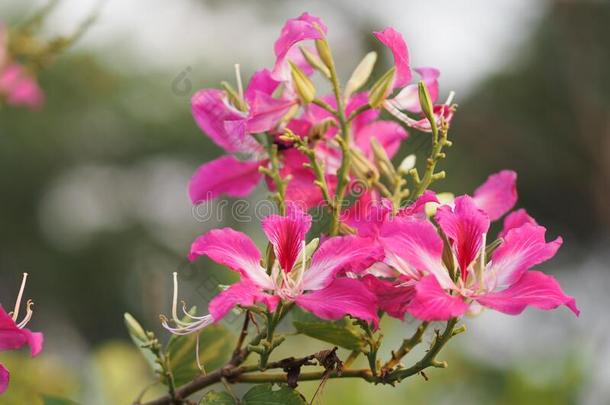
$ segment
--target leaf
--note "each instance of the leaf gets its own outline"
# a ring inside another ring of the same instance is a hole
[[[56,397],[54,396],[44,395],[42,399],[43,399],[43,404],[46,405],[79,405],[78,403],[68,399],[64,398]]]
[[[236,403],[232,396],[228,393],[223,391],[219,392],[220,391],[209,391],[200,399],[199,405],[236,405]]]
[[[183,336],[173,336],[168,343],[166,350],[170,360],[170,367],[172,371],[176,385],[181,385],[191,380],[202,372],[197,367],[196,355],[197,333]],[[232,351],[233,336],[226,328],[220,325],[211,325],[202,330],[199,334],[199,358],[206,371],[214,370],[227,362]]]
[[[301,394],[285,385],[281,385],[278,389],[274,390],[272,384],[262,384],[252,388],[246,393],[241,401],[243,405],[306,405],[307,403]]]
[[[143,356],[153,371],[157,372],[161,369],[158,363],[157,363],[155,355],[147,347],[143,347],[147,342],[149,340],[144,330],[135,318],[129,313],[124,313],[124,321],[130,337],[134,344],[140,351]]]
[[[307,336],[330,343],[351,350],[360,351],[364,348],[366,344],[359,328],[353,325],[349,318],[344,318],[337,321],[328,321],[318,318],[314,315],[296,308],[293,311],[293,324],[298,332]]]

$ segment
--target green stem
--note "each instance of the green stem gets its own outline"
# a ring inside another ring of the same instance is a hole
[[[419,344],[422,340],[423,335],[427,328],[429,324],[428,322],[422,322],[418,327],[413,335],[409,339],[404,339],[401,345],[398,350],[392,352],[392,357],[383,367],[384,370],[390,370],[400,363],[402,358],[408,354],[415,346]]]

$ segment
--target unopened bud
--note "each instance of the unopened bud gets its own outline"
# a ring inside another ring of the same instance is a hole
[[[334,66],[334,62],[330,48],[326,39],[318,39],[314,42],[319,56],[322,62],[327,66],[329,70],[332,70]]]
[[[315,87],[313,83],[309,78],[297,65],[292,62],[290,62],[292,80],[293,80],[295,90],[300,99],[304,104],[308,104],[315,99],[316,91]]]
[[[391,92],[394,81],[395,72],[396,70],[394,66],[387,72],[374,84],[369,93],[369,103],[372,108],[377,108],[381,106]]]
[[[412,154],[406,156],[400,164],[398,168],[398,172],[405,174],[409,173],[410,170],[415,167],[416,161],[416,155]]]
[[[150,340],[147,335],[145,331],[136,319],[129,313],[124,313],[124,321],[129,333],[133,340],[142,343],[146,343]]]
[[[366,83],[370,77],[376,61],[377,60],[377,56],[376,52],[369,52],[362,60],[355,69],[346,84],[345,97],[348,98],[356,91]]]
[[[428,120],[430,121],[431,125],[435,125],[436,119],[433,110],[433,106],[429,92],[426,85],[424,81],[420,81],[418,84],[418,92],[420,104],[422,111]]]
[[[319,57],[319,56],[310,51],[305,47],[301,46],[300,49],[304,57],[311,66],[319,71],[323,74],[328,78],[331,77],[329,69]]]

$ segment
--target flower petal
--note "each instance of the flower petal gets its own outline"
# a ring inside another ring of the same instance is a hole
[[[415,285],[401,285],[377,278],[371,275],[367,275],[361,280],[373,294],[377,297],[379,308],[391,316],[403,320],[409,304],[415,293]]]
[[[488,231],[490,223],[488,216],[477,207],[471,197],[467,196],[461,196],[455,199],[455,206],[453,209],[449,206],[445,205],[438,208],[435,218],[446,235],[452,241],[458,263],[461,270],[461,276],[465,279],[468,273],[468,267],[475,259],[480,251],[482,242],[482,235]]]
[[[379,232],[383,223],[388,219],[392,212],[391,202],[386,199],[380,199],[374,191],[370,190],[366,190],[352,205],[342,212],[341,217],[341,221],[351,227],[356,229],[360,237],[370,237],[375,239],[379,236]]]
[[[527,213],[525,209],[521,209],[514,211],[505,217],[502,231],[497,235],[502,238],[505,238],[506,234],[512,229],[518,228],[527,223],[535,225],[538,225],[537,221]]]
[[[347,315],[366,321],[368,323],[374,323],[376,326],[378,322],[377,309],[377,303],[375,295],[368,290],[359,280],[346,278],[336,279],[325,288],[298,296],[295,301],[297,305],[323,319],[332,320],[337,320]]]
[[[394,88],[398,87],[402,87],[411,81],[412,76],[409,63],[409,55],[406,43],[402,35],[391,27],[387,27],[382,31],[373,33],[376,38],[389,48],[393,54],[396,69],[396,73],[394,85]]]
[[[27,345],[30,347],[31,356],[36,356],[42,351],[43,339],[43,334],[38,332],[32,332],[28,329],[24,328],[18,328],[15,322],[6,312],[2,306],[0,306],[0,351],[9,350],[15,350]]]
[[[572,312],[578,316],[580,312],[573,297],[566,295],[562,290],[556,279],[539,271],[530,271],[525,273],[517,282],[502,291],[490,293],[476,298],[479,303],[485,306],[507,314],[514,315],[520,314],[529,305],[545,310],[554,309],[561,305],[568,307]]]
[[[399,149],[401,141],[408,138],[408,134],[403,126],[393,121],[386,121],[380,120],[365,126],[354,135],[355,142],[358,147],[368,159],[372,160],[374,157],[371,145],[371,141],[374,137],[384,149],[391,159]]]
[[[436,193],[430,190],[427,190],[411,204],[407,206],[400,209],[397,213],[397,217],[412,217],[414,216],[421,219],[425,219],[425,207],[427,203],[432,202],[439,203]]]
[[[386,252],[386,262],[402,273],[412,278],[419,279],[421,276],[421,272],[434,274],[444,288],[451,288],[453,283],[446,269],[442,263],[442,257],[443,243],[434,226],[426,220],[421,220],[405,217],[395,219],[384,224],[382,228],[380,240]]]
[[[309,269],[305,272],[302,285],[304,290],[319,290],[329,285],[340,271],[350,271],[355,273],[359,273],[371,266],[374,263],[383,259],[383,252],[381,248],[370,239],[353,236],[342,236],[340,237],[332,237],[325,240],[313,255]]]
[[[504,170],[489,176],[485,183],[476,189],[474,193],[473,200],[477,207],[487,213],[491,221],[497,220],[509,211],[515,204],[517,200],[516,182],[517,176],[516,172],[508,170]]]
[[[247,87],[244,93],[244,97],[246,101],[249,105],[253,103],[255,95],[258,92],[269,95],[272,95],[273,93],[281,83],[272,78],[271,73],[268,69],[260,69],[253,74]]]
[[[433,275],[429,275],[420,280],[415,287],[415,295],[408,307],[408,310],[411,315],[421,320],[430,321],[435,321],[448,320],[454,317],[462,316],[468,309],[468,305],[461,296],[451,296],[441,287],[437,280]]]
[[[526,271],[535,265],[539,264],[553,257],[563,242],[560,236],[552,242],[547,243],[545,240],[546,229],[542,226],[526,223],[520,227],[511,229],[506,235],[503,243],[492,254],[491,261],[486,272],[486,285],[489,290],[508,287],[518,281]]]
[[[273,283],[260,264],[261,255],[257,248],[249,237],[242,233],[229,228],[223,228],[221,229],[214,229],[199,237],[193,242],[189,256],[189,260],[193,261],[200,256],[206,255],[212,260],[229,268],[240,273],[246,279],[250,280],[258,286],[265,289],[274,289]]]
[[[189,195],[193,204],[195,204],[217,198],[219,195],[224,194],[234,197],[244,197],[251,193],[261,179],[262,175],[259,171],[259,167],[265,162],[259,161],[241,161],[229,155],[227,155],[201,165],[196,171],[189,182]]]
[[[318,28],[326,34],[327,28],[320,19],[305,12],[299,17],[287,20],[281,31],[280,36],[276,41],[274,45],[276,60],[272,75],[275,80],[284,81],[288,80],[290,77],[287,60],[288,54],[292,47],[302,41],[306,40],[321,39],[322,35]]]
[[[208,308],[209,312],[212,316],[214,322],[218,322],[232,309],[237,305],[245,307],[249,307],[253,306],[257,303],[262,303],[266,305],[272,313],[274,312],[280,300],[279,297],[267,294],[261,291],[260,287],[248,280],[243,280],[232,285],[224,291],[215,296],[210,302]]]
[[[295,104],[294,100],[277,99],[268,94],[259,91],[255,91],[250,104],[250,114],[247,123],[247,133],[261,133],[274,128]]]
[[[418,84],[411,84],[404,87],[392,100],[397,107],[402,110],[406,110],[415,113],[419,113],[422,111],[419,99]],[[414,70],[421,76],[421,79],[427,86],[431,99],[432,103],[435,103],[438,97],[439,90],[438,79],[440,72],[439,70],[431,67],[414,68]]]
[[[285,216],[275,215],[270,215],[263,219],[262,224],[263,230],[273,246],[276,258],[278,259],[281,269],[289,273],[293,268],[294,264],[299,258],[305,239],[307,233],[311,226],[311,216],[298,209],[294,209],[290,214]]]

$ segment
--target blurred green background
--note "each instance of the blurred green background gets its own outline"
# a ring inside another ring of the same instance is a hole
[[[470,192],[491,173],[508,167],[518,171],[519,206],[525,208],[555,235],[561,234],[566,242],[555,260],[542,269],[557,276],[567,292],[575,296],[583,313],[578,320],[563,309],[547,313],[529,310],[518,319],[489,312],[466,322],[469,332],[456,338],[442,356],[450,362],[450,369],[429,371],[430,381],[415,377],[395,389],[351,381],[328,382],[319,398],[323,404],[610,404],[610,323],[607,318],[610,250],[610,3],[601,1],[545,1],[453,2],[446,0],[424,2],[305,1],[130,1],[108,0],[85,38],[39,78],[48,99],[44,108],[36,112],[7,108],[0,110],[0,292],[4,306],[11,306],[23,271],[31,274],[26,296],[36,299],[35,316],[30,328],[46,332],[45,353],[31,361],[24,353],[0,353],[0,360],[12,370],[13,382],[0,404],[39,404],[39,394],[66,396],[84,404],[129,404],[153,378],[129,340],[122,322],[123,311],[131,312],[146,326],[165,338],[157,316],[170,310],[172,271],[180,270],[184,297],[201,307],[215,294],[214,283],[227,281],[232,275],[204,260],[189,266],[184,259],[191,241],[202,232],[222,224],[239,228],[261,238],[258,221],[239,221],[218,201],[194,212],[185,193],[188,179],[197,166],[222,152],[198,130],[190,115],[189,98],[194,91],[233,79],[233,63],[240,63],[245,78],[259,67],[273,64],[272,46],[284,20],[307,10],[326,21],[344,79],[369,48],[383,53],[378,73],[390,64],[389,57],[369,34],[390,24],[404,33],[415,65],[441,68],[441,95],[456,89],[459,107],[450,136],[455,144],[444,163],[449,178],[435,187],[436,191]],[[94,1],[65,0],[46,22],[43,36],[67,33],[92,9]],[[12,25],[28,17],[43,1],[1,3],[0,19]],[[285,355],[308,354],[329,345],[298,337],[280,350]],[[414,325],[387,321],[386,355]],[[416,149],[423,156],[425,135],[413,133],[398,158]],[[266,197],[262,187],[253,195],[247,213],[255,215],[255,202]],[[309,399],[318,385],[304,382],[301,389]],[[224,323],[235,330],[239,324],[231,318]]]

